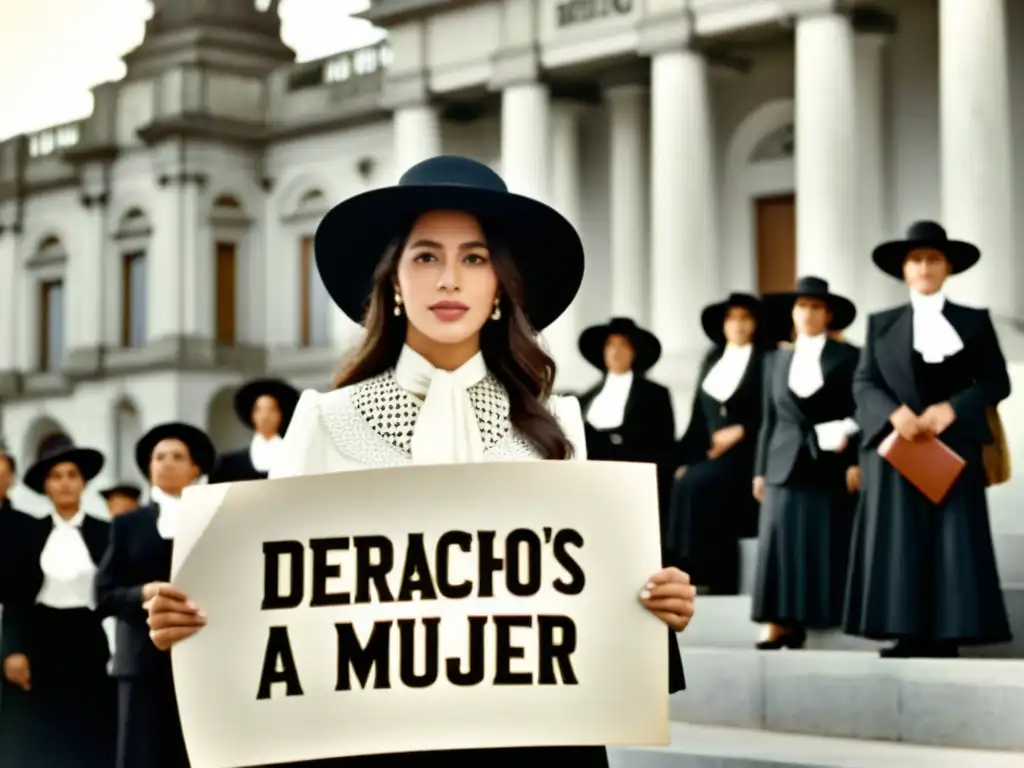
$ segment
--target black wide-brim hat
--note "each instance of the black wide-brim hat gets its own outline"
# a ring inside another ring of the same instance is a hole
[[[126,483],[112,486],[108,488],[104,489],[99,492],[102,497],[107,500],[114,496],[118,495],[128,497],[137,500],[141,498],[142,492],[141,488],[133,484]]]
[[[857,312],[855,304],[848,298],[831,292],[827,281],[818,277],[808,276],[799,278],[795,291],[767,294],[763,299],[765,305],[771,307],[771,313],[778,328],[792,328],[792,322],[784,317],[790,314],[797,299],[803,297],[818,299],[828,306],[832,315],[832,319],[828,327],[829,331],[841,331],[850,326],[856,318]]]
[[[905,239],[886,242],[876,247],[872,253],[872,258],[875,265],[885,273],[902,281],[904,264],[909,253],[916,249],[933,249],[943,253],[950,264],[952,274],[961,273],[971,268],[980,260],[981,254],[979,249],[971,243],[949,239],[944,228],[934,221],[917,221],[909,227]]]
[[[77,447],[67,435],[55,434],[42,441],[36,462],[28,468],[23,477],[24,484],[34,492],[45,495],[45,481],[51,469],[59,464],[67,462],[74,464],[82,475],[85,482],[89,482],[101,472],[105,462],[104,454],[94,449]]]
[[[520,274],[524,300],[523,310],[532,327],[538,331],[550,325],[570,306],[580,287],[584,272],[584,250],[579,236],[572,224],[554,209],[534,199],[509,192],[506,184],[489,166],[460,156],[439,156],[424,161],[407,170],[396,185],[364,192],[333,207],[319,224],[315,236],[316,264],[323,283],[335,304],[353,321],[362,324],[372,289],[373,275],[388,245],[415,223],[416,219],[430,211],[450,210],[470,213],[480,218],[487,231],[505,242]]]
[[[280,434],[284,435],[300,396],[299,391],[283,380],[277,379],[257,379],[246,383],[235,394],[233,403],[235,412],[241,422],[251,428],[253,426],[252,419],[252,412],[256,402],[261,396],[270,396],[277,402],[281,411],[282,419],[279,429]]]
[[[731,293],[725,300],[708,305],[702,310],[701,317],[702,328],[709,339],[714,345],[724,345],[726,341],[724,334],[724,322],[729,310],[733,308],[739,308],[746,309],[754,318],[758,328],[755,334],[755,340],[762,335],[761,322],[761,317],[762,308],[760,300],[755,296],[743,293]]]
[[[149,479],[149,468],[153,451],[162,440],[169,439],[179,440],[187,446],[193,462],[200,468],[201,474],[208,475],[212,471],[216,457],[216,450],[211,440],[204,431],[191,425],[180,422],[168,422],[155,426],[136,443],[135,450],[136,463],[145,478]]]
[[[629,318],[616,317],[611,319],[608,323],[589,327],[582,332],[578,341],[578,347],[581,354],[590,364],[602,371],[606,370],[604,351],[608,337],[612,335],[622,335],[629,340],[634,350],[634,361],[632,369],[636,374],[641,374],[653,367],[660,357],[662,349],[660,341],[653,333],[642,328]]]

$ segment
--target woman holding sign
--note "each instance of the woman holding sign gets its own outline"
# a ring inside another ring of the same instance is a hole
[[[1008,372],[988,310],[963,307],[946,300],[943,288],[947,277],[970,269],[981,259],[979,249],[968,243],[949,240],[944,229],[931,221],[912,225],[905,240],[886,243],[873,250],[874,265],[908,285],[910,303],[872,315],[868,320],[867,341],[854,382],[854,396],[865,437],[861,456],[865,486],[855,521],[844,629],[847,633],[880,640],[896,640],[895,645],[882,651],[882,657],[957,657],[959,645],[1008,642],[1011,635],[995,560],[988,514],[982,445],[994,441],[989,421],[996,405],[1011,393]],[[967,462],[941,504],[933,504],[878,454],[879,444],[894,430],[906,441],[935,435]]]
[[[342,371],[332,393],[303,392],[288,431],[280,463],[271,472],[271,478],[404,465],[519,460],[585,460],[584,424],[576,398],[551,396],[556,364],[536,342],[535,333],[552,323],[572,302],[583,277],[584,257],[579,235],[562,216],[539,202],[509,193],[503,181],[488,167],[465,158],[446,156],[430,159],[408,170],[397,186],[364,193],[342,203],[327,214],[316,234],[317,263],[323,282],[338,307],[367,330],[363,345]],[[440,759],[449,768],[516,765],[545,761],[582,768],[608,765],[604,748],[566,747],[459,751],[344,758],[315,765],[418,765],[422,759]],[[685,574],[671,567],[652,575],[647,585],[638,585],[641,603],[675,631],[683,630],[692,616],[694,591]],[[163,649],[196,632],[205,621],[178,590],[166,588],[149,605],[153,641]],[[669,635],[671,691],[683,688],[682,669],[674,636]]]
[[[144,603],[153,597],[158,586],[169,581],[178,507],[183,489],[211,471],[215,457],[215,448],[205,432],[184,423],[163,423],[148,431],[135,446],[137,466],[151,482],[150,504],[114,518],[108,547],[95,581],[100,614],[118,616],[113,673],[119,685],[119,715],[117,768],[188,768],[189,764],[179,721],[169,655],[158,652],[150,642]]]
[[[18,576],[4,607],[2,642],[4,684],[0,717],[0,765],[12,768],[111,768],[114,756],[117,696],[106,669],[110,654],[107,637],[94,603],[93,582],[109,536],[109,524],[85,513],[80,502],[86,485],[102,471],[104,457],[99,451],[74,446],[66,435],[58,434],[44,440],[37,461],[25,472],[24,485],[50,500],[50,513],[43,519],[25,517],[19,525],[10,568]]]

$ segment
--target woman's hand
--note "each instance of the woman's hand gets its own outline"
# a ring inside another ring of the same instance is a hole
[[[712,445],[707,453],[707,457],[712,460],[716,459],[723,455],[741,441],[745,435],[745,431],[743,425],[732,425],[718,430],[712,434]]]
[[[922,430],[935,435],[940,435],[954,423],[956,419],[956,414],[951,405],[947,402],[943,402],[931,406],[924,411],[919,420],[919,426]]]
[[[676,632],[682,632],[689,623],[693,615],[696,590],[691,584],[688,574],[674,567],[668,567],[652,575],[641,592],[640,599],[645,608],[655,615]]]
[[[846,473],[846,483],[847,489],[850,494],[854,494],[860,491],[861,485],[861,472],[860,467],[855,465],[847,468]]]
[[[675,479],[680,479],[686,474],[688,467],[686,466],[681,466],[677,468],[674,474]]]
[[[763,503],[763,501],[766,483],[766,478],[763,476],[758,476],[753,479],[752,493],[754,497],[759,503]]]
[[[29,661],[26,655],[21,653],[15,653],[8,656],[4,659],[3,667],[4,675],[9,682],[27,692],[31,690],[31,674]]]
[[[151,640],[160,650],[167,651],[175,644],[195,634],[206,624],[205,614],[179,589],[170,584],[156,582],[143,586],[144,609],[148,611],[148,622]]]
[[[922,432],[922,426],[917,415],[906,405],[902,405],[890,415],[890,422],[893,427],[904,440],[911,441],[920,436]]]

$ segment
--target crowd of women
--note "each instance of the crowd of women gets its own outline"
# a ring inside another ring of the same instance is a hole
[[[105,490],[111,522],[83,513],[82,490],[101,473],[105,457],[58,434],[45,441],[21,482],[50,501],[52,512],[40,519],[0,507],[0,600],[3,604],[0,764],[3,768],[187,768],[167,649],[203,629],[208,617],[168,580],[181,493],[194,482],[231,482],[378,467],[499,460],[582,459],[650,462],[658,467],[666,566],[637,587],[639,603],[668,627],[669,693],[685,686],[675,633],[684,630],[693,614],[694,580],[718,592],[735,592],[737,538],[759,526],[760,543],[754,618],[770,628],[760,648],[800,647],[806,629],[842,625],[853,634],[898,640],[889,655],[951,655],[963,643],[998,642],[1009,638],[988,529],[981,447],[992,439],[986,413],[1010,392],[1006,370],[988,314],[945,301],[942,282],[978,261],[977,249],[948,239],[937,225],[918,225],[905,240],[876,249],[875,264],[910,286],[910,304],[871,317],[863,351],[835,337],[855,319],[855,307],[818,278],[803,278],[791,293],[758,298],[737,293],[703,310],[703,327],[713,347],[701,365],[688,429],[677,442],[669,391],[644,377],[661,352],[658,339],[626,317],[587,329],[579,339],[580,352],[602,375],[598,385],[578,397],[553,395],[555,365],[535,336],[569,307],[583,279],[584,251],[574,227],[546,205],[510,193],[493,170],[461,157],[437,157],[411,168],[395,186],[363,193],[338,205],[322,220],[316,235],[317,267],[336,306],[366,328],[362,346],[347,359],[330,392],[298,392],[283,381],[261,379],[245,385],[234,399],[237,415],[255,431],[250,446],[218,456],[208,435],[182,422],[156,425],[139,440],[134,452],[149,493],[123,485]],[[933,505],[904,481],[874,450],[892,429],[907,439],[938,434],[967,460],[967,468],[943,503]],[[479,764],[500,768],[534,760],[583,767],[608,765],[604,748],[567,747],[431,753],[455,768]],[[394,754],[320,761],[316,765],[407,766],[416,756]],[[116,616],[115,642],[109,643],[100,622]]]

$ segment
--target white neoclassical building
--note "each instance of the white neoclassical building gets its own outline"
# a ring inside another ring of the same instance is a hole
[[[579,388],[595,378],[574,350],[579,329],[612,314],[632,316],[661,336],[666,352],[654,375],[674,388],[683,407],[700,351],[699,308],[730,290],[785,290],[801,272],[823,275],[867,312],[903,298],[901,288],[870,267],[869,249],[918,218],[937,218],[957,237],[975,240],[985,253],[981,265],[956,281],[955,296],[994,309],[1009,354],[1017,358],[1022,276],[1016,249],[1024,235],[1014,199],[1024,200],[1024,115],[1024,2],[1005,0],[879,0],[869,3],[822,0],[376,0],[365,16],[387,31],[386,43],[299,65],[280,39],[276,5],[245,0],[157,0],[144,42],[126,57],[126,78],[97,86],[92,117],[0,143],[0,386],[4,438],[22,463],[32,460],[39,438],[57,428],[108,453],[107,480],[135,477],[131,445],[145,426],[174,417],[205,425],[224,449],[243,439],[228,403],[239,381],[266,372],[321,388],[356,329],[327,302],[313,264],[310,240],[319,217],[332,203],[366,188],[393,182],[408,165],[440,151],[474,156],[502,171],[513,190],[549,201],[579,225],[588,249],[588,273],[577,303],[546,336],[562,367],[562,388]]]

